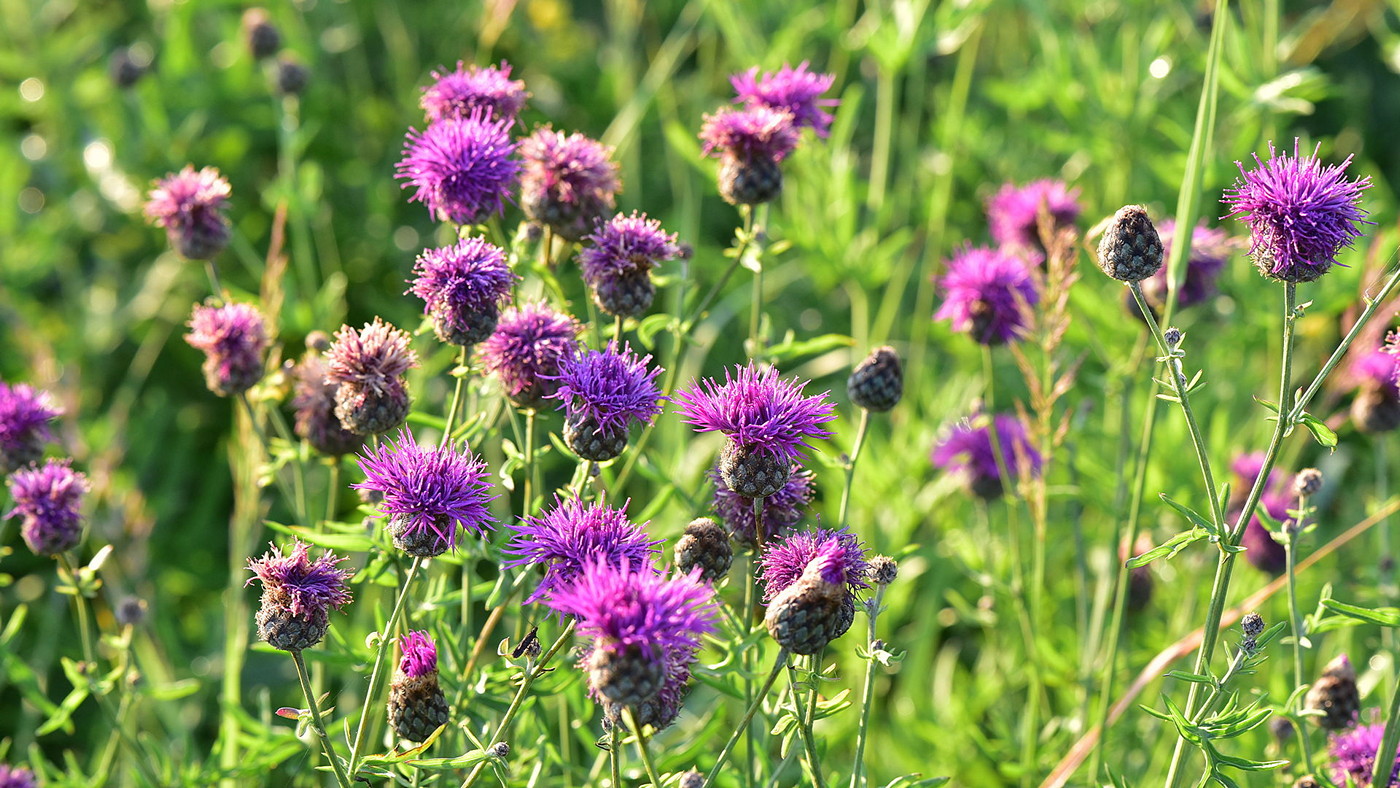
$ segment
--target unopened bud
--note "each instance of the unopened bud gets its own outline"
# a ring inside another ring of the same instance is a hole
[[[1293,481],[1293,489],[1296,495],[1303,497],[1310,497],[1315,495],[1321,490],[1323,482],[1322,472],[1315,468],[1306,468],[1296,474]]]

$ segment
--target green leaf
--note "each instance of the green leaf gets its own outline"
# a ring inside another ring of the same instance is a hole
[[[1125,562],[1128,568],[1135,568],[1146,565],[1162,557],[1173,557],[1188,545],[1206,537],[1207,532],[1198,528],[1178,533],[1162,544]]]
[[[1195,526],[1206,530],[1212,537],[1219,538],[1220,534],[1218,526],[1191,508],[1174,500],[1163,493],[1158,496],[1166,503],[1189,520]]]
[[[1367,608],[1348,604],[1332,599],[1327,599],[1322,601],[1323,606],[1337,613],[1369,623],[1385,627],[1400,627],[1400,609],[1394,608]]]
[[[848,336],[839,334],[827,334],[804,340],[790,339],[770,347],[767,351],[767,355],[778,360],[786,360],[820,354],[836,348],[854,346],[854,339]]]
[[[934,788],[950,783],[951,777],[921,778],[921,774],[913,773],[898,777],[886,784],[883,788]]]
[[[374,547],[374,542],[369,536],[360,534],[326,533],[297,526],[287,526],[269,521],[267,525],[274,530],[294,536],[309,544],[328,549],[346,552],[370,552]]]
[[[1166,676],[1180,680],[1201,684],[1210,685],[1215,683],[1215,679],[1209,676],[1180,670],[1167,671]]]
[[[1338,444],[1338,435],[1320,419],[1310,413],[1304,412],[1300,418],[1303,425],[1307,427],[1319,444],[1330,450],[1335,450]]]

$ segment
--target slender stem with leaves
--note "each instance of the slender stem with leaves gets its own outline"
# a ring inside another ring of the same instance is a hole
[[[311,725],[318,737],[326,757],[334,771],[338,784],[343,788],[350,788],[351,783],[343,765],[335,752],[334,747],[326,731],[319,706],[319,701],[312,689],[305,664],[300,650],[294,650],[290,652],[295,664],[297,673],[309,710]]]

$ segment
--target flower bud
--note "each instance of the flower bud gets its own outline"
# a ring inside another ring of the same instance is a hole
[[[1163,260],[1163,244],[1144,207],[1139,205],[1130,205],[1119,209],[1099,242],[1097,260],[1101,269],[1112,278],[1125,282],[1137,282],[1152,276],[1161,268]]]

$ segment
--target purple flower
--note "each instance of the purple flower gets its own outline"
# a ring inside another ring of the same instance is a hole
[[[1317,157],[1320,143],[1311,156],[1301,156],[1296,137],[1293,156],[1280,155],[1270,143],[1267,163],[1254,156],[1257,168],[1249,172],[1237,161],[1241,176],[1221,200],[1232,208],[1229,216],[1239,218],[1250,227],[1252,245],[1250,251],[1261,274],[1281,281],[1308,282],[1316,280],[1336,262],[1337,253],[1362,235],[1359,225],[1366,222],[1367,212],[1358,207],[1362,190],[1372,186],[1369,176],[1348,182],[1344,174],[1351,161],[1350,155],[1342,164],[1324,167]]]
[[[33,774],[29,769],[21,767],[13,767],[6,764],[0,764],[0,788],[37,788],[37,783]]]
[[[779,594],[798,581],[811,564],[815,563],[824,582],[836,585],[844,585],[850,594],[868,588],[866,550],[855,535],[842,530],[822,530],[792,533],[769,545],[759,559],[760,578],[764,585],[764,602],[770,602]]]
[[[442,341],[461,346],[474,345],[490,336],[496,325],[500,304],[508,297],[512,284],[520,278],[509,269],[503,250],[477,237],[460,240],[456,245],[424,251],[416,260],[411,291],[425,301],[425,313],[433,315],[436,334]]]
[[[651,355],[638,357],[625,342],[620,352],[614,340],[605,350],[582,350],[565,357],[560,364],[558,378],[559,387],[551,397],[558,399],[569,420],[590,422],[600,431],[607,433],[626,433],[632,422],[649,423],[661,412],[660,402],[664,399],[655,380],[663,368],[649,365]]]
[[[1398,334],[1392,333],[1391,343],[1356,355],[1350,366],[1350,376],[1358,387],[1383,391],[1393,398],[1400,397],[1400,356],[1395,353],[1395,338]]]
[[[618,166],[610,160],[612,148],[578,133],[567,135],[544,126],[520,142],[520,155],[524,162],[521,183],[522,207],[531,220],[546,225],[570,241],[578,241],[615,206],[615,193],[619,190]]]
[[[995,422],[998,446],[1002,454],[1002,463],[1013,481],[1019,479],[1024,468],[1032,476],[1039,476],[1043,459],[1030,441],[1025,426],[1019,418],[1011,414],[996,414],[993,419],[982,413],[971,421],[957,424],[948,436],[937,444],[931,458],[934,465],[948,472],[962,474],[972,492],[985,500],[995,499],[1003,493],[1005,487],[992,443],[989,422]]]
[[[185,338],[190,345],[204,352],[206,357],[202,367],[207,387],[217,395],[225,397],[234,396],[245,392],[260,380],[263,374],[263,362],[262,355],[268,344],[264,318],[256,308],[248,304],[232,303],[219,304],[209,301],[204,304],[195,306],[188,324],[191,330]]]
[[[435,219],[463,224],[478,224],[504,211],[504,203],[516,181],[521,164],[511,157],[517,147],[508,134],[514,119],[493,119],[485,110],[477,109],[466,119],[448,118],[431,123],[421,134],[411,128],[406,138],[403,157],[397,166],[397,177],[406,181],[403,187],[417,189],[410,201],[423,203]]]
[[[765,543],[796,526],[806,512],[814,494],[814,479],[813,474],[795,463],[785,485],[772,495],[765,498],[762,513]],[[719,469],[710,470],[710,477],[716,483],[712,507],[739,542],[749,545],[755,544],[755,526],[753,512],[753,499],[734,492],[728,488]]]
[[[402,655],[398,668],[408,678],[421,678],[437,672],[437,650],[434,642],[426,631],[409,631],[400,637],[399,642]]]
[[[507,396],[521,408],[537,408],[558,389],[559,366],[562,360],[573,353],[578,346],[577,336],[582,328],[571,317],[556,312],[543,302],[505,310],[499,320],[495,332],[481,345],[485,370],[499,377]]]
[[[1217,280],[1234,248],[1234,243],[1226,231],[1199,223],[1190,234],[1190,252],[1186,261],[1185,275],[1177,294],[1177,307],[1183,309],[1206,301],[1218,294]],[[1167,266],[1163,265],[1157,273],[1141,282],[1143,295],[1156,313],[1161,314],[1166,304],[1168,286],[1167,279]],[[1170,258],[1175,229],[1175,220],[1167,219],[1157,228],[1164,247],[1163,260]],[[1138,314],[1135,301],[1129,293],[1127,302],[1133,314]]]
[[[295,539],[290,550],[285,556],[275,544],[261,558],[248,560],[247,568],[255,574],[245,583],[245,587],[255,580],[262,582],[263,589],[256,618],[260,637],[275,648],[288,651],[301,651],[322,641],[329,624],[329,610],[341,608],[352,600],[346,582],[354,572],[337,567],[344,559],[327,551],[314,561],[310,560],[307,544]]]
[[[1000,345],[1022,336],[1029,323],[1029,308],[1038,302],[1039,295],[1036,282],[1028,266],[1018,258],[1000,251],[969,246],[949,260],[947,272],[940,283],[946,292],[944,303],[934,316],[935,320],[949,319],[955,331],[969,333],[975,341],[987,345]]]
[[[1256,569],[1277,575],[1286,568],[1286,551],[1284,546],[1275,539],[1259,518],[1257,512],[1252,515],[1241,538],[1241,544],[1246,548],[1245,557]],[[1264,452],[1251,452],[1239,456],[1231,463],[1231,470],[1237,477],[1237,489],[1233,491],[1231,505],[1226,519],[1234,522],[1238,519],[1249,491],[1259,477],[1265,456]],[[1257,505],[1276,521],[1286,523],[1289,518],[1288,511],[1292,506],[1286,474],[1275,468],[1270,472]]]
[[[75,547],[81,539],[82,519],[80,511],[83,497],[89,488],[85,475],[72,469],[69,460],[50,460],[40,467],[31,466],[14,472],[8,478],[8,489],[15,506],[4,518],[22,517],[21,535],[34,554],[44,556],[55,556]]]
[[[1044,248],[1039,227],[1039,220],[1042,210],[1047,212],[1054,229],[1073,227],[1082,209],[1077,201],[1079,190],[1068,188],[1063,182],[1047,179],[1033,181],[1021,188],[1007,182],[987,203],[987,214],[990,233],[994,241],[1022,252],[1029,252],[1038,257],[1043,255]]]
[[[746,367],[736,367],[734,376],[727,369],[723,385],[706,378],[675,394],[683,418],[699,432],[719,431],[729,436],[733,442],[759,455],[790,463],[803,456],[803,449],[811,449],[808,439],[831,437],[833,433],[821,425],[835,419],[834,406],[827,398],[827,392],[808,397],[801,393],[806,383],[780,379],[774,367],[759,368],[751,361]]]
[[[409,368],[417,365],[417,355],[408,347],[409,337],[407,333],[377,318],[358,330],[346,325],[336,332],[335,340],[327,352],[326,383],[337,384],[335,414],[345,429],[359,435],[381,434],[403,423],[410,407],[407,389],[402,376]]]
[[[379,510],[390,517],[390,528],[396,546],[415,556],[434,556],[456,547],[458,527],[462,527],[480,537],[493,527],[488,504],[496,497],[491,495],[486,464],[470,452],[460,453],[451,445],[435,447],[417,444],[409,429],[401,429],[397,443],[387,442],[377,450],[368,451],[359,457],[358,463],[366,477],[366,481],[350,485],[356,489],[372,490],[383,494]]]
[[[583,279],[593,291],[596,300],[606,313],[624,316],[635,316],[644,313],[650,306],[656,292],[650,277],[650,270],[681,255],[675,236],[662,230],[660,223],[635,212],[630,217],[619,214],[606,223],[600,225],[585,239],[586,244],[578,256]]]
[[[227,202],[231,194],[231,187],[215,167],[206,167],[197,172],[187,164],[182,170],[155,181],[144,208],[145,216],[151,224],[166,229],[169,241],[179,254],[188,259],[197,260],[211,259],[226,247],[231,236],[231,226],[225,214]]]
[[[834,75],[813,73],[807,70],[808,63],[804,61],[795,69],[785,64],[779,72],[760,76],[759,69],[755,67],[742,74],[732,76],[730,81],[738,96],[735,102],[743,102],[750,106],[760,106],[786,110],[792,115],[796,126],[812,128],[819,137],[828,136],[833,117],[821,108],[839,105],[838,99],[820,99],[821,95],[831,88],[835,80]]]
[[[589,562],[602,562],[617,568],[649,566],[660,550],[657,546],[664,540],[650,540],[643,529],[629,521],[624,509],[609,508],[603,500],[588,504],[576,499],[561,501],[556,495],[554,507],[538,516],[510,525],[515,534],[503,552],[514,557],[505,562],[504,567],[543,566],[544,577],[526,601],[532,603],[545,598],[555,590],[570,587],[582,573]]]
[[[50,422],[62,414],[62,410],[55,405],[47,392],[37,390],[26,384],[7,384],[0,380],[0,474],[7,474],[42,458],[45,444],[53,439]]]
[[[510,79],[512,67],[503,60],[499,67],[489,66],[482,68],[466,66],[459,60],[456,70],[443,73],[436,71],[430,72],[435,82],[424,89],[420,102],[430,123],[445,119],[469,119],[479,109],[498,119],[514,119],[520,112],[529,96],[523,81]]]
[[[744,163],[759,161],[780,162],[793,152],[798,142],[798,130],[791,111],[759,105],[743,109],[723,108],[713,114],[705,116],[700,138],[704,144],[703,153],[713,158],[733,157]]]
[[[1346,785],[1349,777],[1357,786],[1369,786],[1374,775],[1375,760],[1383,738],[1384,726],[1380,724],[1360,726],[1332,737],[1328,749],[1332,758],[1331,771],[1332,780],[1338,785]],[[1400,786],[1400,758],[1392,767],[1389,786]]]
[[[297,435],[305,440],[318,452],[336,457],[358,451],[363,444],[363,437],[345,429],[335,414],[336,396],[341,384],[326,381],[327,364],[319,354],[309,352],[296,367],[294,373],[296,379],[295,392],[292,404],[295,412],[294,430]]]

